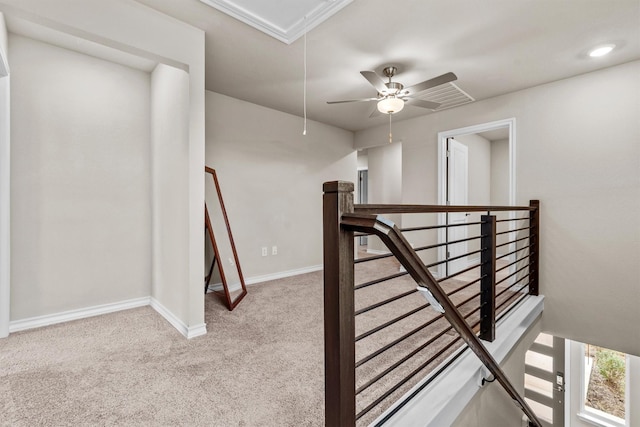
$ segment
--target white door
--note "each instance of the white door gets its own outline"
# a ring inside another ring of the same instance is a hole
[[[448,138],[447,143],[448,156],[447,161],[447,205],[468,205],[468,147],[452,138]],[[458,258],[446,263],[446,276],[450,275],[467,267],[468,265],[468,257],[462,256],[468,252],[467,242],[463,242],[447,245],[447,259]],[[449,213],[447,216],[447,224],[455,226],[447,228],[447,242],[462,240],[467,238],[468,227],[461,225],[467,223],[469,213]]]

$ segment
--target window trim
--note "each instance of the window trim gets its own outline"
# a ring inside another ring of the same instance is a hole
[[[625,419],[620,418],[596,409],[585,405],[588,384],[587,381],[587,366],[585,354],[585,343],[580,343],[581,348],[580,367],[580,404],[577,416],[579,419],[599,427],[630,427],[629,416],[630,406],[628,396],[630,395],[629,391],[630,383],[629,356],[625,353]]]

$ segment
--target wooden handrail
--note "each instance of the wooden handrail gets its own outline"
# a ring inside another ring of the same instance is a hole
[[[382,214],[421,213],[441,213],[464,212],[493,212],[516,211],[533,211],[537,210],[537,206],[487,206],[433,205],[399,205],[377,204],[358,204],[354,206],[354,212],[361,214]]]

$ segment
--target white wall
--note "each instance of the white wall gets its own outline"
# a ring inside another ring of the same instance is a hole
[[[151,295],[161,304],[180,319],[187,319],[189,311],[188,282],[183,279],[188,276],[189,237],[188,222],[188,212],[183,207],[188,205],[188,193],[184,192],[184,188],[188,187],[188,172],[189,134],[188,97],[189,77],[186,72],[163,64],[158,64],[151,75],[151,144],[152,228],[152,280]]]
[[[470,134],[468,135],[456,136],[455,140],[468,147],[468,203],[471,205],[486,205],[490,203],[491,180],[491,144],[489,140],[477,134]]]
[[[150,293],[150,259],[149,74],[119,65],[12,34],[8,40],[12,60],[11,169],[11,233],[12,260],[11,269],[11,319],[16,320],[146,296]]]
[[[491,168],[490,191],[490,203],[494,206],[504,206],[509,205],[509,139],[491,141]]]
[[[6,60],[6,54],[8,50],[8,37],[4,15],[1,11],[0,13],[0,49],[3,54],[3,56]]]
[[[355,182],[357,178],[357,155],[353,147],[353,133],[312,121],[308,123],[307,135],[303,137],[301,118],[215,93],[207,91],[207,134],[206,153],[207,165],[216,169],[224,201],[243,272],[248,283],[268,276],[289,271],[317,267],[322,264],[322,185],[324,181],[343,180]],[[261,247],[269,247],[268,257],[261,257]],[[278,255],[271,255],[271,246],[278,246]]]
[[[8,37],[4,17],[0,11],[0,134],[0,339],[9,335],[10,309],[10,180],[10,88],[8,64]]]
[[[399,142],[368,149],[369,187],[369,203],[374,204],[399,204],[402,200],[402,143]]]
[[[367,150],[357,151],[357,166],[358,170],[363,170],[368,169],[368,157]]]
[[[186,228],[188,235],[188,257],[172,260],[173,263],[185,263],[188,265],[174,267],[186,272],[180,283],[188,283],[186,299],[189,307],[185,317],[178,319],[170,312],[168,317],[175,318],[190,330],[182,332],[192,337],[191,328],[204,333],[204,298],[202,290],[204,248],[202,226],[204,221],[203,206],[204,196],[204,32],[200,30],[131,0],[85,0],[81,2],[74,0],[0,0],[0,11],[17,15],[23,18],[92,42],[188,70],[189,76],[189,104],[188,109],[189,133],[188,156],[182,159],[184,169],[189,174],[185,182],[180,176],[175,178],[186,183],[181,192],[188,195],[188,203],[181,206],[189,220]],[[172,246],[174,241],[156,242],[160,250]],[[21,259],[17,262],[28,263],[29,259]]]
[[[368,204],[400,204],[402,201],[402,142],[390,143],[367,150],[368,164]],[[377,236],[370,236],[368,239],[368,251],[377,251],[388,252],[387,248]],[[398,227],[402,227],[402,215],[385,215],[386,218],[395,223]]]
[[[395,123],[396,138],[403,141],[403,202],[434,204],[437,200],[437,132],[513,117],[517,120],[517,204],[528,204],[529,199],[541,199],[541,243],[540,280],[541,292],[546,296],[543,330],[556,335],[640,355],[640,312],[637,308],[640,304],[640,228],[636,225],[640,212],[640,78],[640,60],[425,116]],[[386,127],[381,126],[356,133],[356,149],[385,143]]]

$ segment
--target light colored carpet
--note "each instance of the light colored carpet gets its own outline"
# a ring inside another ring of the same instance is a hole
[[[323,293],[322,271],[248,287],[248,295],[232,313],[212,294],[207,294],[205,319],[209,334],[187,341],[151,308],[145,307],[14,334],[0,341],[0,426],[175,425],[210,426],[324,426]],[[449,326],[443,322],[436,322],[433,327],[418,334],[408,343],[389,351],[358,368],[358,385],[362,384],[390,363],[402,357],[412,345],[422,342]],[[431,309],[425,309],[397,325],[357,344],[357,359],[435,315]],[[358,291],[356,297],[357,309],[416,286],[408,277]],[[397,313],[391,305],[362,316],[357,321],[357,334],[424,302],[417,294],[393,304],[403,306]],[[369,388],[358,397],[358,409],[362,409],[398,379],[391,375]],[[397,262],[387,259],[356,271],[359,280],[397,270]],[[360,426],[369,422],[434,366],[437,362],[359,421]],[[393,372],[400,377],[416,367],[415,362]],[[456,295],[458,301],[478,290],[475,286]],[[433,347],[418,356],[421,361],[433,354]],[[445,341],[451,341],[456,335],[449,333],[441,338]]]
[[[153,310],[146,307],[14,334],[0,342],[0,426],[173,425],[208,426],[307,426],[323,424],[323,383],[322,277],[321,272],[252,287],[246,298],[233,312],[229,312],[212,293],[207,295],[206,319],[208,334],[188,341]]]

